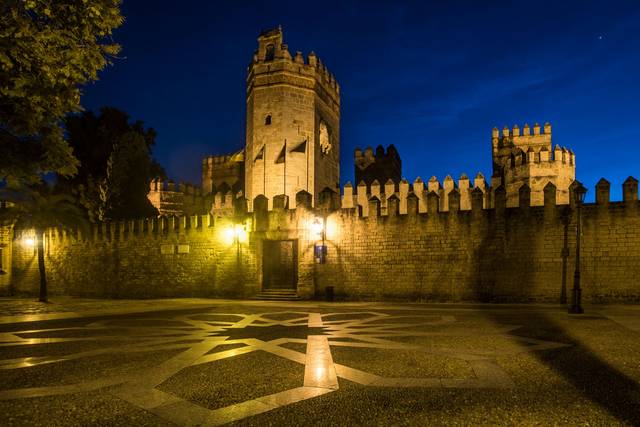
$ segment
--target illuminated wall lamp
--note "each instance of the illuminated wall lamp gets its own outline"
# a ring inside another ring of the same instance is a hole
[[[243,224],[236,224],[232,227],[226,228],[224,233],[227,240],[231,243],[235,242],[236,243],[243,243],[247,241],[247,233]]]

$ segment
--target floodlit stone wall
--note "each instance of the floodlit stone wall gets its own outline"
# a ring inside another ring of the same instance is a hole
[[[50,229],[46,234],[45,260],[50,293],[92,297],[130,298],[205,296],[249,296],[258,293],[255,242],[243,241],[238,245],[230,233],[235,224],[230,218],[204,215],[178,218],[174,217],[103,225],[94,228],[88,235],[69,234]],[[19,238],[14,241],[12,293],[17,294],[37,294],[39,279],[35,249],[25,246]],[[243,226],[251,227],[250,220]]]
[[[0,295],[7,295],[9,292],[9,285],[11,281],[11,271],[12,249],[12,238],[13,234],[12,227],[6,226],[0,226]]]
[[[506,208],[506,192],[502,186],[492,191],[494,208],[483,208],[485,196],[480,188],[471,191],[471,210],[461,210],[460,195],[455,189],[449,192],[447,213],[440,210],[440,196],[434,191],[425,195],[425,213],[420,212],[420,199],[412,192],[405,199],[406,207],[402,210],[397,193],[383,193],[382,198],[387,199],[385,211],[381,210],[380,195],[371,196],[365,209],[362,205],[333,212],[327,216],[327,233],[328,259],[326,264],[317,266],[316,290],[321,293],[326,286],[334,286],[336,295],[349,298],[381,299],[507,301],[560,301],[563,281],[568,296],[572,288],[575,263],[576,219],[575,205],[556,204],[557,190],[553,184],[548,184],[544,191],[544,206],[531,207],[531,190],[524,185],[519,192],[519,207]],[[601,179],[596,189],[597,203],[582,206],[582,286],[585,299],[593,301],[640,301],[640,216],[638,212],[637,181],[630,177],[623,185],[624,202],[609,202],[609,183]]]
[[[327,286],[333,286],[337,297],[348,299],[392,299],[434,301],[559,301],[563,288],[570,298],[575,264],[576,230],[576,204],[557,204],[557,188],[550,182],[544,187],[544,206],[531,206],[531,191],[525,184],[518,190],[518,207],[508,207],[506,189],[476,185],[469,190],[468,209],[463,208],[461,192],[455,187],[446,194],[447,210],[441,209],[441,193],[425,189],[421,180],[408,187],[406,195],[391,185],[383,190],[371,187],[364,192],[368,198],[361,204],[362,196],[346,186],[342,198],[330,191],[322,191],[314,208],[309,193],[299,192],[293,210],[286,195],[275,196],[271,209],[263,195],[254,200],[254,213],[221,204],[215,215],[151,220],[97,226],[89,236],[70,236],[51,231],[47,236],[47,262],[51,293],[114,297],[211,296],[251,297],[261,291],[264,260],[273,254],[263,253],[264,240],[293,240],[297,246],[297,292],[303,298],[322,297]],[[609,202],[609,183],[601,179],[596,188],[596,202],[582,206],[582,286],[585,301],[640,301],[640,211],[637,181],[630,177],[623,185],[623,202]],[[14,242],[12,291],[16,293],[37,293],[37,266],[34,248],[24,248],[17,237]],[[324,241],[328,249],[326,264],[317,263],[313,247],[324,240],[312,224],[326,222]],[[237,244],[226,233],[240,222],[247,228],[247,240]],[[242,199],[234,199],[235,206],[243,207]],[[415,191],[422,190],[422,200]]]

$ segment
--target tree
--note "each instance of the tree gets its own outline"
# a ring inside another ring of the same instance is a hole
[[[59,187],[77,196],[85,207],[91,220],[115,220],[145,217],[157,215],[157,210],[152,206],[147,198],[150,180],[158,176],[165,178],[165,171],[152,157],[152,148],[155,143],[156,132],[151,128],[145,129],[143,121],[130,122],[126,113],[112,107],[102,107],[99,117],[90,111],[68,117],[66,121],[68,140],[80,162],[77,175],[70,178],[58,176]]]
[[[71,196],[66,194],[55,194],[49,186],[42,184],[37,187],[7,188],[0,190],[0,199],[9,202],[5,208],[0,209],[0,225],[13,224],[15,228],[23,230],[34,230],[40,279],[39,300],[47,303],[48,296],[44,252],[44,235],[47,228],[56,227],[60,229],[74,231],[78,229],[86,229],[88,224],[86,220],[84,211],[79,207]]]
[[[38,182],[42,173],[55,172],[63,176],[73,176],[79,163],[63,137],[62,120],[67,113],[80,111],[81,85],[96,80],[98,71],[104,68],[121,48],[110,39],[113,30],[122,24],[123,20],[119,10],[120,0],[4,0],[0,6],[0,153],[0,180]]]

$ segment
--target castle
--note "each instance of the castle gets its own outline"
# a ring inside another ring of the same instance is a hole
[[[551,124],[492,129],[491,140],[493,167],[488,183],[482,174],[467,177],[407,181],[402,175],[400,155],[394,145],[354,150],[355,186],[348,183],[340,190],[340,85],[316,55],[290,54],[280,28],[261,33],[247,75],[245,148],[225,156],[209,156],[202,160],[202,184],[198,186],[153,180],[148,197],[161,213],[161,217],[95,225],[89,234],[53,229],[46,234],[46,253],[51,292],[77,295],[124,297],[199,296],[253,297],[273,293],[298,298],[320,297],[331,286],[339,298],[376,299],[518,301],[557,301],[570,285],[570,273],[575,265],[576,208],[575,153],[552,144]],[[582,277],[584,298],[593,301],[636,301],[640,299],[640,210],[637,179],[630,177],[623,184],[623,201],[609,201],[610,183],[603,179],[596,186],[596,202],[582,207]],[[29,230],[4,230],[0,235],[0,293],[32,293],[38,285],[34,248],[21,244]]]
[[[246,95],[246,140],[244,149],[229,155],[209,156],[202,160],[202,187],[156,181],[151,182],[149,198],[162,215],[189,215],[213,212],[228,197],[234,199],[240,195],[248,200],[248,210],[253,211],[252,201],[260,194],[266,197],[270,209],[275,195],[285,195],[289,207],[295,208],[295,194],[304,190],[312,195],[312,205],[316,205],[321,191],[326,188],[339,192],[340,170],[339,158],[340,144],[340,87],[333,75],[312,51],[305,59],[299,50],[293,57],[283,41],[283,31],[279,28],[264,32],[258,38],[258,47],[248,68]],[[568,204],[568,188],[575,179],[575,154],[570,150],[552,146],[551,125],[547,123],[542,127],[536,123],[531,129],[526,123],[521,131],[517,125],[510,129],[505,127],[501,134],[496,127],[492,132],[493,173],[489,187],[505,186],[507,193],[507,207],[517,206],[519,188],[526,183],[531,190],[533,206],[543,205],[543,187],[550,182],[556,186],[559,203]],[[356,149],[354,155],[354,174],[357,187],[364,185],[369,189],[366,194],[375,194],[370,188],[378,184],[385,186],[385,194],[398,193],[400,199],[408,193],[407,181],[402,179],[401,159],[395,145],[390,145],[385,152],[384,147]],[[423,201],[426,190],[441,193],[442,209],[447,209],[447,195],[456,186],[451,177],[445,178],[442,187],[433,176],[425,187],[418,185],[413,191]],[[470,209],[470,183],[467,175],[462,175],[457,186],[461,193],[463,209]],[[482,175],[477,175],[474,184],[489,188]],[[363,196],[356,203],[365,208],[366,201]],[[484,206],[492,206],[492,199],[488,196]],[[392,182],[394,191],[387,191]]]

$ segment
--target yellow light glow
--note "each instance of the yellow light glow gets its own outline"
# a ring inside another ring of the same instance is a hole
[[[228,244],[237,243],[245,243],[247,240],[247,233],[243,224],[236,224],[236,225],[224,229],[224,236],[225,240]]]
[[[237,240],[238,242],[242,243],[246,242],[247,238],[247,234],[244,225],[240,224],[236,224],[234,228],[234,236]]]
[[[230,244],[234,242],[234,229],[230,227],[229,228],[225,228],[223,232],[225,241],[228,244]]]
[[[326,239],[330,241],[335,240],[338,236],[338,231],[336,222],[331,219],[332,218],[327,218],[325,230],[325,235]]]
[[[322,233],[324,228],[323,224],[321,219],[317,218],[310,225],[311,232],[315,235],[320,237]]]
[[[35,239],[32,237],[27,237],[23,239],[23,243],[26,247],[31,248],[33,248],[35,245]]]

